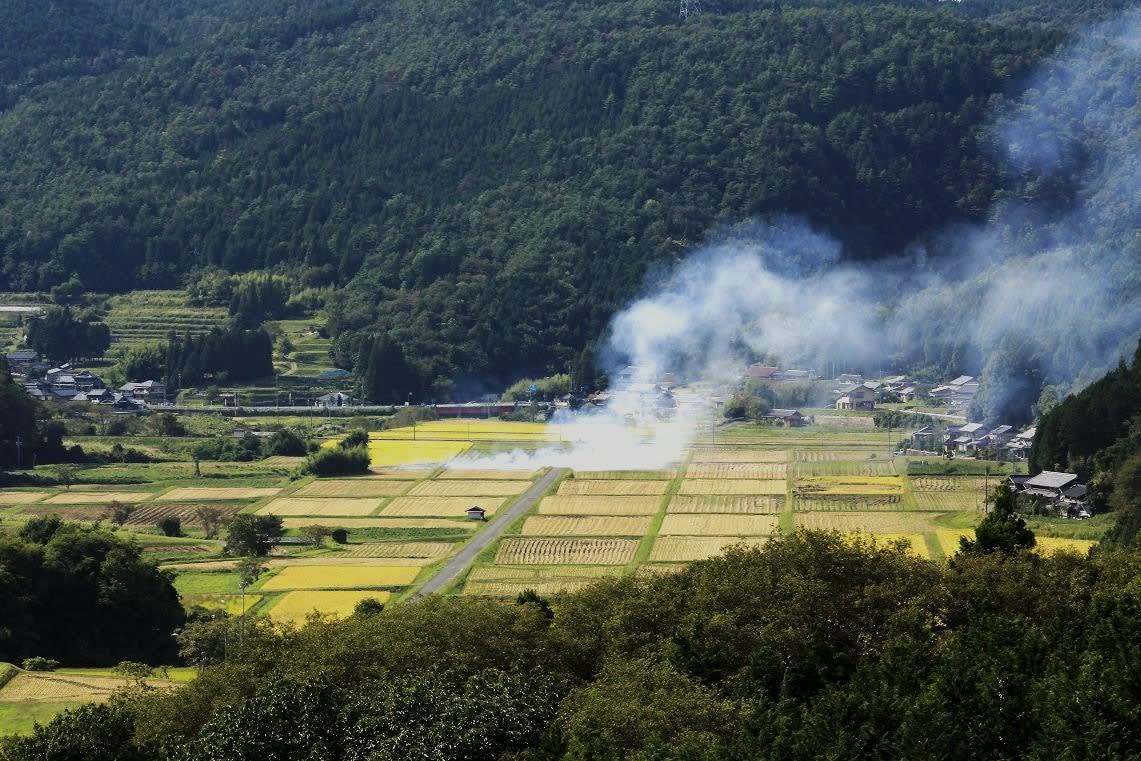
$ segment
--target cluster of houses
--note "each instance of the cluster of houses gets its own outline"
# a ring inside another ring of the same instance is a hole
[[[143,414],[152,405],[166,402],[166,387],[162,382],[151,380],[123,384],[116,390],[110,389],[98,375],[86,370],[77,370],[68,363],[46,369],[38,354],[29,350],[20,350],[7,353],[6,358],[14,378],[20,379],[29,395],[41,401],[55,404],[82,403],[105,405],[118,414]],[[29,377],[42,370],[43,374],[39,377]]]
[[[989,451],[1011,460],[1024,460],[1028,458],[1037,427],[1031,426],[1017,433],[1012,426],[1005,424],[990,428],[980,423],[966,423],[942,428],[927,426],[915,432],[912,436],[913,448],[926,452],[952,452],[967,455],[973,455],[980,451]]]
[[[1087,518],[1091,516],[1087,501],[1088,487],[1079,481],[1078,476],[1070,473],[1050,471],[1043,471],[1035,475],[1012,475],[1007,479],[1017,494],[1045,500],[1053,504],[1064,517],[1079,518]]]

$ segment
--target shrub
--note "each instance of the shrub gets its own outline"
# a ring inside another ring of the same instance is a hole
[[[330,534],[330,536],[335,543],[340,544],[346,544],[348,539],[348,530],[343,528],[335,528]]]
[[[262,453],[264,457],[279,456],[305,456],[309,449],[307,441],[298,433],[291,429],[283,429],[274,433],[262,444]]]
[[[48,672],[56,670],[60,665],[60,661],[42,657],[31,657],[23,660],[21,666],[25,671],[44,672]]]
[[[370,464],[370,457],[367,449],[363,447],[347,448],[339,446],[328,448],[323,448],[312,454],[307,458],[305,468],[307,472],[320,476],[353,475],[367,472]]]
[[[158,522],[157,526],[164,535],[170,537],[182,537],[181,522],[180,517],[171,515],[164,518]]]
[[[366,447],[369,442],[369,433],[365,430],[353,430],[341,441],[340,446],[346,448]]]

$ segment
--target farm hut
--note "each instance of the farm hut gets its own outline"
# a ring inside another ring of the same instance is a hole
[[[474,521],[484,521],[486,518],[486,511],[482,508],[478,506],[472,506],[465,511],[467,518]]]
[[[746,377],[750,379],[771,379],[779,372],[779,368],[756,363],[749,366],[746,371]]]
[[[1048,471],[1043,471],[1023,483],[1023,492],[1044,497],[1053,501],[1057,501],[1063,498],[1067,490],[1074,486],[1079,485],[1077,475],[1069,473]]]
[[[762,420],[782,425],[786,427],[799,427],[805,425],[806,421],[805,417],[797,410],[774,408],[766,414],[762,416]]]

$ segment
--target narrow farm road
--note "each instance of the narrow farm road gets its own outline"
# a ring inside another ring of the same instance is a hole
[[[524,513],[528,511],[553,483],[567,472],[567,468],[553,468],[529,488],[513,503],[509,509],[495,516],[487,527],[471,540],[432,577],[421,586],[409,599],[415,600],[440,590],[453,580],[474,561],[479,554],[490,545],[516,520]]]

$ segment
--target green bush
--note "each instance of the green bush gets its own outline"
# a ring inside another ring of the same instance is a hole
[[[25,671],[44,672],[55,671],[60,665],[59,661],[47,658],[37,656],[24,659],[21,665]]]
[[[346,448],[342,446],[323,448],[308,456],[305,465],[305,470],[313,475],[322,476],[332,476],[361,474],[367,472],[370,464],[370,455],[365,447]]]

